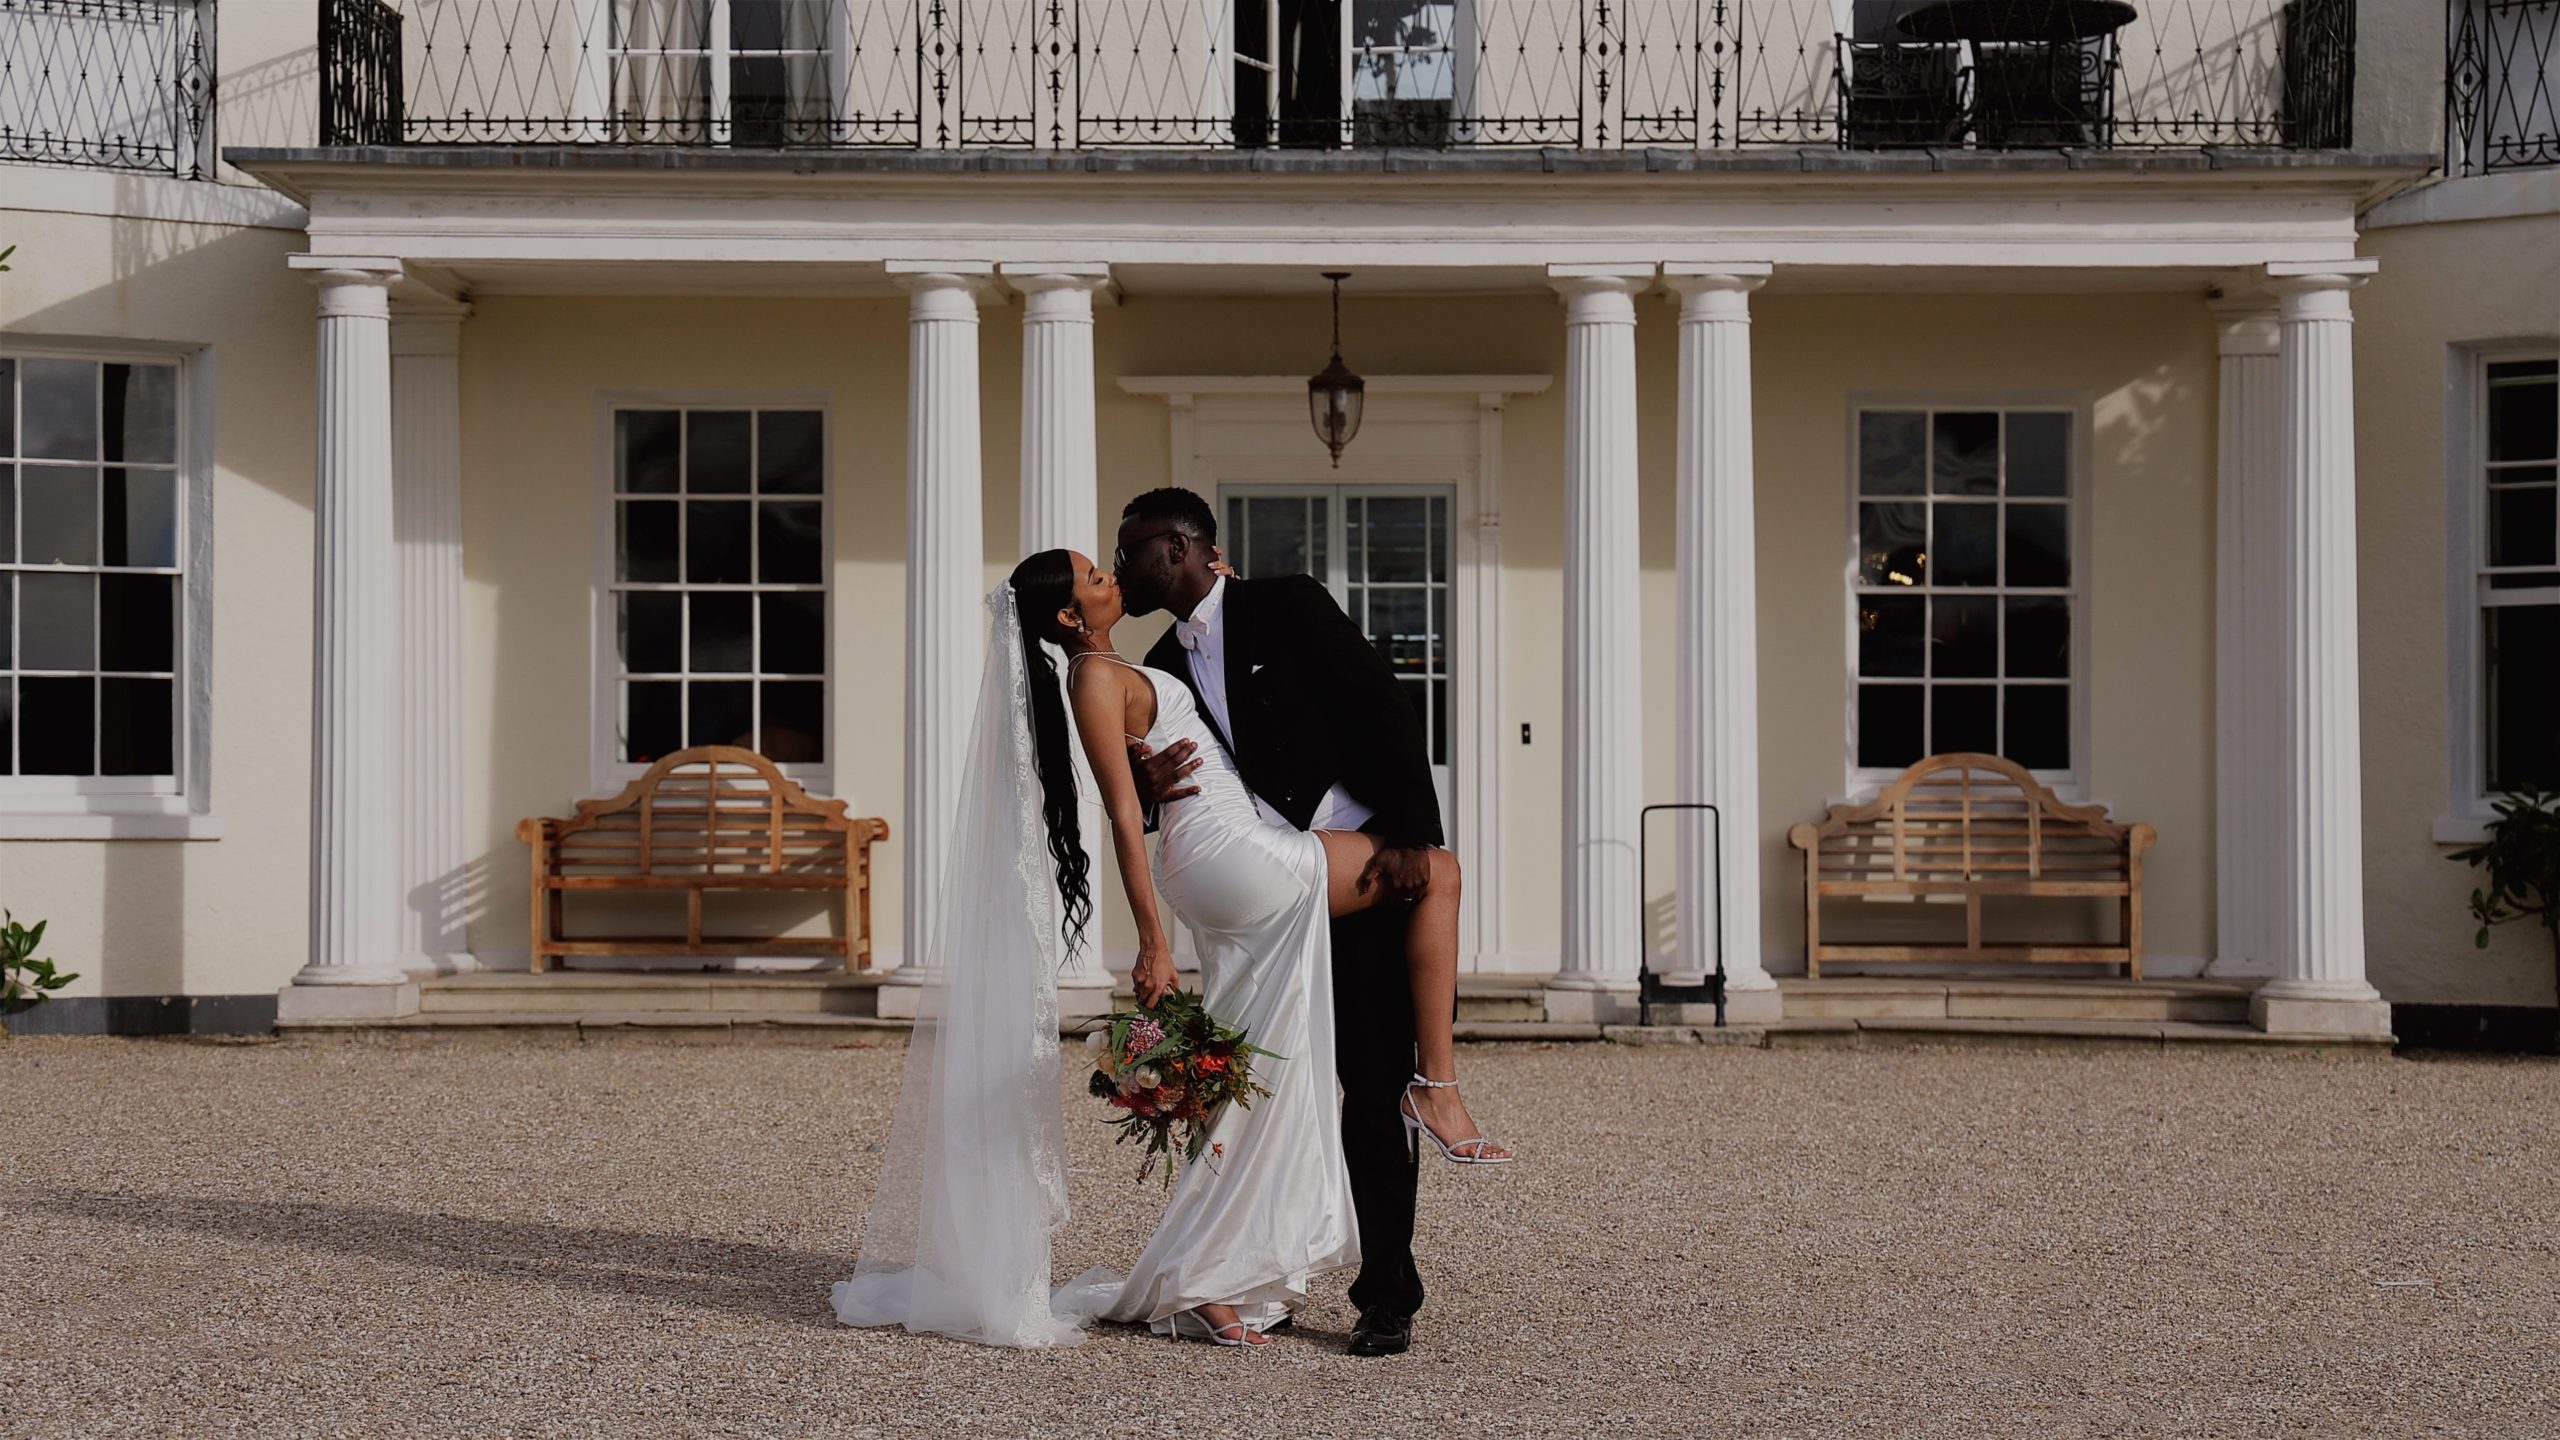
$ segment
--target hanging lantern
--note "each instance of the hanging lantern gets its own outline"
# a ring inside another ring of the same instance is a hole
[[[1330,453],[1333,468],[1339,469],[1340,455],[1360,429],[1364,403],[1365,381],[1346,366],[1341,356],[1340,331],[1340,284],[1349,272],[1324,272],[1333,287],[1333,339],[1331,359],[1326,367],[1308,381],[1310,412],[1315,431]]]

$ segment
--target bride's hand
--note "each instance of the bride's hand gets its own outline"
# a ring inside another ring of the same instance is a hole
[[[1178,978],[1168,945],[1142,946],[1132,971],[1132,985],[1137,998],[1142,1006],[1151,1008],[1176,987]]]

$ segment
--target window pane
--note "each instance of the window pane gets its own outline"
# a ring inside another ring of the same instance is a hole
[[[21,468],[22,508],[22,561],[31,564],[95,565],[99,559],[98,522],[98,471],[88,467],[27,466]]]
[[[751,579],[750,504],[743,502],[687,502],[685,506],[687,526],[684,579],[689,583],[745,583]]]
[[[816,681],[765,682],[762,686],[763,734],[759,752],[779,763],[819,764],[825,761],[823,704],[824,684]]]
[[[687,745],[727,745],[752,748],[754,741],[752,729],[753,682],[742,681],[693,682],[687,685],[690,712],[686,730]]]
[[[2555,541],[2560,539],[2560,529],[2555,529],[2555,498],[2560,492],[2548,487],[2494,488],[2490,492],[2489,521],[2489,563],[2493,566],[2547,566],[2555,563]]]
[[[1429,577],[1427,502],[1421,497],[1380,497],[1367,499],[1364,533],[1367,567],[1365,578],[1374,581],[1419,581]]]
[[[2071,634],[2070,601],[2067,597],[2013,597],[2006,600],[2006,675],[2013,678],[2068,678]]]
[[[1427,629],[1428,601],[1425,592],[1417,589],[1374,589],[1369,592],[1369,631],[1374,645],[1391,668],[1400,672],[1424,670],[1428,666],[1429,640]]]
[[[687,413],[686,487],[689,493],[743,493],[750,488],[749,446],[750,416],[746,411],[696,411]]]
[[[177,564],[177,475],[168,471],[131,471],[112,467],[103,473],[103,560],[104,564],[173,569]]]
[[[6,676],[0,676],[0,775],[14,774],[16,749],[14,719],[15,683]]]
[[[822,506],[816,502],[759,503],[759,578],[766,583],[818,583],[824,579],[822,556]]]
[[[1427,738],[1430,727],[1429,700],[1429,682],[1408,678],[1400,682],[1400,686]]]
[[[2485,609],[2488,719],[2486,782],[2491,792],[2509,791],[2530,783],[2560,787],[2560,606],[2511,606]]]
[[[2006,729],[2005,757],[2032,770],[2066,770],[2070,768],[2069,687],[2054,685],[2017,685],[2005,687]]]
[[[759,669],[766,674],[822,675],[826,672],[825,623],[825,596],[816,592],[792,592],[763,595]],[[773,718],[768,712],[767,722],[770,727]]]
[[[2027,412],[2009,414],[2006,462],[2007,493],[2019,496],[2064,496],[2068,494],[2071,416],[2065,413]]]
[[[1862,595],[1857,598],[1859,610],[1859,675],[1867,677],[1919,677],[1925,674],[1926,599],[1916,595]]]
[[[100,696],[99,773],[105,775],[165,776],[174,774],[174,732],[173,681],[161,679],[104,678],[99,683]]]
[[[96,668],[94,636],[95,575],[22,574],[19,578],[21,611],[21,666],[31,670],[92,670]]]
[[[1435,496],[1428,498],[1426,510],[1427,537],[1431,552],[1430,579],[1444,583],[1448,580],[1452,538],[1449,528],[1449,503],[1446,497]]]
[[[1902,769],[1924,758],[1922,715],[1926,689],[1916,684],[1863,685],[1858,688],[1858,764],[1864,768]]]
[[[1936,754],[1960,752],[1998,753],[1997,720],[1998,687],[1990,685],[1942,685],[1931,687],[1931,730],[1929,742]]]
[[[97,412],[99,367],[94,362],[32,359],[22,361],[22,456],[95,461],[99,455]]]
[[[0,463],[0,565],[17,561],[17,498],[16,467]],[[0,389],[0,409],[5,409],[8,402],[8,392]]]
[[[1450,753],[1448,737],[1451,721],[1451,708],[1448,680],[1435,680],[1429,684],[1434,707],[1429,733],[1430,757],[1434,764],[1447,764]]]
[[[690,600],[689,670],[696,672],[744,672],[753,669],[753,595],[740,592],[692,593]]]
[[[16,395],[17,361],[0,356],[0,456],[16,455]],[[0,746],[0,766],[7,763],[6,746]],[[0,686],[0,701],[5,701],[5,688]]]
[[[625,410],[616,412],[617,474],[621,491],[640,493],[673,493],[678,489],[680,470],[681,411]]]
[[[1310,542],[1310,530],[1323,524],[1323,502],[1305,497],[1250,497],[1246,502],[1245,532],[1251,549],[1240,572],[1248,576],[1264,578],[1297,574],[1310,574],[1326,578],[1315,565]]]
[[[676,682],[629,682],[624,685],[623,761],[630,763],[649,764],[683,747],[681,712],[683,686]]]
[[[99,590],[99,669],[111,671],[170,672],[174,669],[178,577],[172,575],[106,574],[95,577]]]
[[[1930,656],[1932,677],[1995,677],[1998,673],[1998,641],[1999,601],[1992,597],[1938,597],[1931,600],[1932,622]]]
[[[618,640],[621,663],[625,673],[660,674],[682,671],[683,597],[675,592],[623,592],[619,597]]]
[[[679,510],[673,502],[622,502],[618,503],[618,578],[625,581],[656,583],[674,581],[678,578]]]
[[[2493,462],[2553,458],[2560,443],[2560,382],[2546,373],[2537,377],[2524,374],[2524,365],[2494,365],[2489,368],[2488,411],[2488,459]]]
[[[15,636],[14,612],[17,576],[0,572],[0,670],[13,669]],[[0,764],[5,764],[5,753],[0,753]],[[0,682],[0,688],[5,688],[5,682]]]
[[[1867,586],[1916,585],[1925,582],[1927,505],[1906,503],[1860,505],[1861,556],[1857,583]]]
[[[21,703],[20,774],[86,776],[94,773],[95,718],[93,713],[95,681],[89,678],[21,678],[18,683]]]
[[[1997,492],[2000,417],[1997,412],[1940,413],[1933,417],[1933,465],[1932,492],[1941,495],[1991,495]]]
[[[173,464],[176,460],[176,411],[175,366],[110,364],[102,367],[103,458],[149,464]]]
[[[1926,415],[1919,412],[1864,411],[1859,418],[1859,463],[1860,493],[1867,495],[1918,495],[1924,492]]]
[[[2015,504],[2005,507],[2007,584],[2014,587],[2061,588],[2070,584],[2068,531],[2069,507],[2063,504]]]
[[[1998,505],[1943,503],[1931,507],[1934,533],[1927,557],[1931,563],[1930,582],[1942,586],[1989,586],[1996,583]]]
[[[758,486],[763,491],[777,493],[816,494],[823,490],[823,416],[817,411],[773,411],[758,415]]]

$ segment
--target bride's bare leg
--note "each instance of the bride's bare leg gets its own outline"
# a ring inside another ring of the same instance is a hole
[[[1415,1022],[1418,1073],[1434,1080],[1455,1080],[1454,1024],[1458,970],[1458,920],[1462,881],[1457,857],[1445,850],[1426,851],[1430,877],[1424,893],[1411,902],[1406,932],[1408,965]],[[1375,884],[1365,895],[1359,889],[1360,876],[1382,843],[1374,836],[1351,832],[1320,832],[1327,854],[1330,912],[1336,918],[1391,902]],[[1455,1089],[1415,1089],[1409,1093],[1419,1115],[1447,1144],[1456,1145],[1482,1136]],[[1503,1146],[1482,1146],[1487,1158],[1510,1154]]]

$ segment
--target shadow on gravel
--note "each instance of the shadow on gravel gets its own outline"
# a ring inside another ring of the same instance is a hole
[[[339,1253],[369,1261],[413,1265],[576,1288],[627,1300],[668,1302],[812,1328],[838,1328],[826,1298],[830,1283],[852,1273],[852,1258],[748,1243],[674,1235],[413,1212],[321,1202],[276,1202],[65,1189],[21,1191],[27,1209],[135,1229],[192,1232],[236,1241]]]

